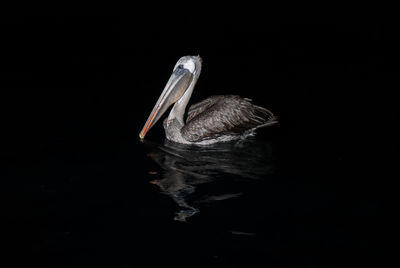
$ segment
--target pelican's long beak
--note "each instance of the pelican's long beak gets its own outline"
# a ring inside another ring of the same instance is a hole
[[[176,68],[172,74],[163,91],[152,111],[139,135],[140,139],[143,139],[146,134],[151,127],[156,123],[169,107],[176,102],[182,97],[186,90],[189,86],[193,78],[193,74],[187,69],[183,68]]]

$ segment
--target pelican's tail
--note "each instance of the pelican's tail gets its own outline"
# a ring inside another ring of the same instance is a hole
[[[271,111],[265,108],[259,106],[255,106],[256,116],[258,120],[262,122],[254,128],[254,130],[260,128],[270,126],[278,123],[278,117],[274,115]]]

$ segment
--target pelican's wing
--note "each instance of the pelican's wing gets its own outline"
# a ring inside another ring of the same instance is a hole
[[[212,96],[198,103],[191,105],[189,108],[186,121],[187,123],[193,119],[193,118],[202,113],[206,110],[212,106],[219,100],[225,96],[219,95],[217,96]]]
[[[181,131],[183,137],[187,140],[193,142],[197,142],[218,137],[222,135],[240,135],[249,130],[270,125],[277,122],[275,116],[269,110],[252,104],[250,99],[245,99],[235,95],[226,95],[222,96],[213,96],[201,102],[190,107],[186,124]]]

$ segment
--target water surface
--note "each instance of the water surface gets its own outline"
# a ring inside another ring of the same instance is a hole
[[[155,179],[149,182],[158,186],[161,192],[168,195],[177,203],[181,210],[176,213],[175,220],[181,221],[185,221],[190,217],[199,212],[201,207],[207,204],[210,206],[215,202],[223,201],[239,197],[245,193],[248,184],[255,186],[258,180],[268,180],[268,175],[273,174],[273,153],[271,144],[266,142],[258,141],[253,138],[247,140],[204,146],[192,146],[177,144],[166,140],[162,145],[145,141],[149,151],[148,156],[159,165],[158,171],[149,171],[149,174],[154,174]]]

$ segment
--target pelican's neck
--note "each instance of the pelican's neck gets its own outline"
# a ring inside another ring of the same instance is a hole
[[[183,95],[174,105],[168,117],[168,121],[175,119],[183,126],[185,125],[184,118],[185,111],[188,103],[190,99],[194,88],[199,76],[200,72],[200,70],[198,70],[194,75],[193,79],[188,88]]]
[[[168,121],[175,119],[179,122],[182,126],[185,125],[184,120],[184,116],[187,105],[191,97],[194,88],[195,82],[192,82],[190,86],[186,91],[182,97],[175,103],[168,117]]]

